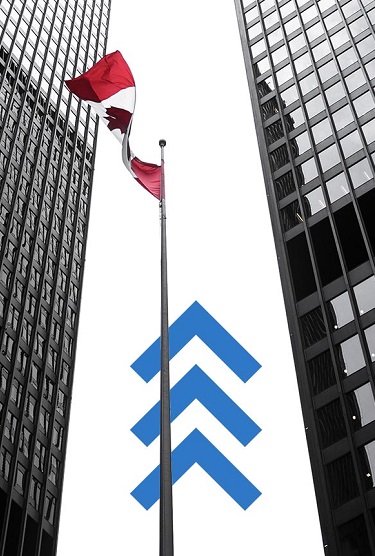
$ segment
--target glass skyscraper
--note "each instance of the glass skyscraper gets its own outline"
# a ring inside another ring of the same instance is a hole
[[[255,0],[248,4],[235,0],[241,38],[286,308],[320,518],[325,553],[330,556],[375,556],[375,324],[375,185],[374,176],[375,144],[375,2],[370,0]],[[280,392],[287,405],[289,392]]]
[[[96,117],[68,92],[63,81],[85,71],[105,54],[110,6],[110,0],[1,0],[0,9],[0,334],[0,556],[53,556],[56,548],[72,382],[96,142]]]

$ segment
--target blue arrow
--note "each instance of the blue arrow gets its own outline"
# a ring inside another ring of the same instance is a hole
[[[170,358],[174,357],[194,336],[198,336],[243,382],[247,382],[261,367],[259,363],[224,329],[198,302],[194,302],[170,327],[169,331],[170,349]],[[160,339],[158,339],[133,363],[132,369],[148,383],[160,370]]]
[[[198,366],[194,366],[171,390],[171,421],[176,418],[196,399],[222,423],[232,435],[245,446],[261,431],[260,427],[249,418],[244,411],[237,406]],[[147,446],[160,435],[160,401],[130,430]]]
[[[245,510],[261,495],[259,490],[198,430],[194,429],[189,435],[172,453],[172,481],[174,485],[195,463],[199,464],[218,484],[236,502]],[[160,498],[160,471],[158,466],[131,493],[136,500],[147,510]]]

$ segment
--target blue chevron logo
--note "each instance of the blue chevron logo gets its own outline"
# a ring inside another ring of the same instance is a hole
[[[171,423],[196,399],[245,447],[262,429],[201,369],[195,365],[171,390]],[[260,369],[260,364],[197,302],[195,302],[170,326],[169,333],[171,359],[196,335],[244,382],[246,382]],[[261,494],[258,490],[198,429],[194,429],[172,452],[172,482],[174,483],[196,463],[232,497],[243,509],[247,509]],[[131,430],[147,447],[160,435],[160,424],[159,420],[160,402],[158,402],[137,422]],[[158,339],[133,363],[132,367],[142,379],[148,382],[160,371],[160,339]],[[160,498],[159,483],[160,470],[158,465],[130,494],[147,510]]]

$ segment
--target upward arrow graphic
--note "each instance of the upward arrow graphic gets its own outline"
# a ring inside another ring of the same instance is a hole
[[[170,358],[174,357],[194,336],[198,336],[243,382],[247,382],[259,369],[261,366],[226,330],[196,301],[169,327]],[[133,370],[148,383],[160,370],[160,339],[157,339],[132,365]]]
[[[171,389],[171,422],[176,418],[196,399],[233,434],[233,436],[245,446],[261,431],[260,427],[237,405],[196,365]],[[160,435],[160,401],[130,430],[147,446]]]

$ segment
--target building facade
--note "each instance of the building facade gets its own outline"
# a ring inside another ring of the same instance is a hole
[[[325,553],[331,556],[375,555],[375,275],[375,185],[374,176],[375,144],[375,2],[367,0],[256,0],[248,4],[235,0],[247,74],[289,326],[319,512]]]
[[[96,117],[69,93],[63,81],[86,70],[105,54],[110,6],[110,0],[1,0],[0,9],[0,409],[0,556],[52,556],[56,549],[79,312],[96,142]]]

